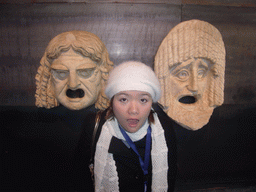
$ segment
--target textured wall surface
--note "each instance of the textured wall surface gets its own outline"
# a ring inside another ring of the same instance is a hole
[[[97,35],[105,44],[109,52],[111,60],[116,64],[128,60],[139,60],[152,66],[154,55],[159,45],[163,38],[171,28],[180,22],[181,11],[179,6],[173,5],[134,5],[118,4],[92,4],[88,5],[82,4],[57,4],[44,5],[19,5],[13,6],[7,5],[1,7],[1,50],[0,65],[2,74],[1,79],[1,99],[0,104],[9,105],[34,105],[34,98],[35,82],[34,77],[40,61],[46,47],[51,39],[57,35],[65,31],[76,30],[83,30],[91,32]]]
[[[225,104],[233,104],[256,103],[256,97],[255,88],[256,80],[254,74],[256,70],[255,60],[256,50],[256,22],[254,18],[256,17],[256,7],[248,7],[211,6],[201,5],[155,4],[130,4],[106,3],[92,4],[79,3],[69,4],[66,3],[62,4],[5,4],[0,7],[1,13],[0,22],[1,20],[0,33],[1,46],[0,65],[1,74],[0,81],[0,105],[14,105],[33,106],[34,102],[35,82],[34,77],[45,49],[51,39],[57,35],[65,31],[76,30],[83,30],[91,32],[99,36],[106,46],[109,52],[111,60],[116,64],[128,60],[139,60],[153,66],[154,57],[160,44],[163,39],[172,28],[180,22],[191,19],[198,19],[207,21],[217,27],[221,31],[226,48],[227,54],[226,59]]]

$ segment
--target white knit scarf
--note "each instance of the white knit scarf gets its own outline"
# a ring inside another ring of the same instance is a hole
[[[125,140],[120,130],[116,119],[115,118],[112,120],[108,120],[104,123],[96,148],[94,164],[95,188],[96,192],[103,191],[114,192],[118,192],[119,190],[118,174],[116,168],[115,162],[113,158],[113,154],[108,153],[110,142],[113,136],[125,141]],[[167,175],[168,169],[168,159],[167,161],[168,148],[167,147],[163,129],[156,113],[154,113],[155,124],[151,123],[152,133],[152,148],[151,152],[152,166],[152,192],[162,192],[167,191],[168,187]],[[147,125],[144,125],[138,132],[136,138],[130,138],[134,141],[141,139],[145,136],[146,132]],[[129,134],[130,137],[133,134]]]

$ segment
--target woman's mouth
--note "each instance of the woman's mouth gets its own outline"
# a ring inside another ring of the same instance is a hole
[[[139,120],[137,119],[128,119],[127,121],[129,126],[132,127],[136,127],[138,124]]]

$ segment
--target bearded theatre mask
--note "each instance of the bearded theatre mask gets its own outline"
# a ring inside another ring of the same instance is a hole
[[[37,72],[36,79],[36,107],[54,108],[60,104],[71,110],[79,110],[94,104],[97,109],[105,109],[108,105],[108,100],[104,93],[103,89],[107,80],[109,71],[113,68],[113,63],[109,60],[109,56],[106,48],[102,41],[94,34],[84,31],[68,31],[60,34],[53,38],[48,45],[44,54],[40,62],[40,66]]]
[[[223,104],[224,98],[224,84],[225,62],[225,49],[221,34],[214,26],[206,22],[198,20],[189,20],[181,23],[174,27],[163,40],[159,48],[155,57],[154,69],[160,81],[162,92],[162,97],[160,101],[169,117],[173,119],[179,124],[185,128],[191,130],[198,130],[208,123],[213,112],[214,108]]]

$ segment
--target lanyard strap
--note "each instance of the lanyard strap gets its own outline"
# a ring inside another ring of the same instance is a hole
[[[136,146],[127,134],[123,129],[121,126],[119,126],[122,133],[124,137],[129,145],[137,155],[139,157],[140,165],[143,171],[145,178],[147,178],[149,162],[150,157],[151,135],[151,127],[149,126],[147,130],[146,141],[145,153],[144,162],[142,159],[136,147]],[[144,191],[148,190],[147,189],[147,180],[145,180],[144,183]]]

